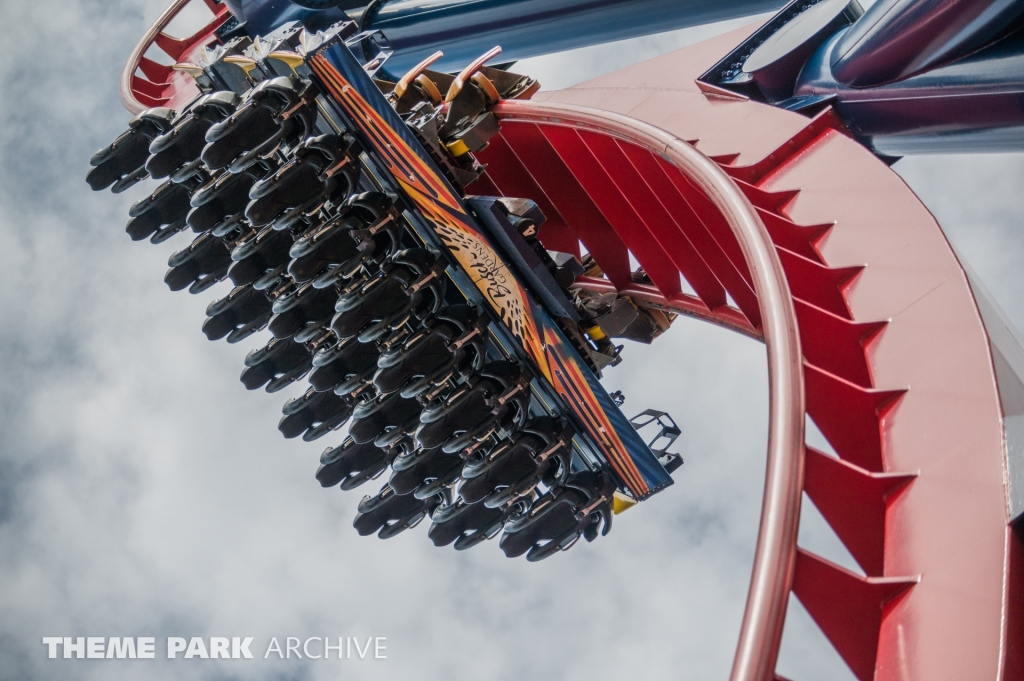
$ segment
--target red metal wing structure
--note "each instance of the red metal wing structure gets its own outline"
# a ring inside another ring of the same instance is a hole
[[[768,346],[771,387],[771,435],[761,532],[733,680],[769,679],[780,639],[788,594],[794,592],[859,679],[1019,678],[1021,674],[1021,542],[1010,526],[1003,420],[1019,392],[1020,379],[1000,353],[1021,352],[991,345],[992,324],[1001,323],[964,270],[932,215],[898,175],[852,139],[829,109],[810,119],[694,82],[736,35],[730,34],[567,89],[495,107],[503,130],[479,156],[489,167],[478,191],[532,197],[552,217],[541,237],[560,250],[577,239],[603,268],[608,278],[578,281],[577,285],[621,294],[762,338]],[[796,546],[801,491],[805,490],[865,572],[858,576]],[[802,445],[805,413],[820,428],[839,458]],[[650,277],[650,283],[633,283],[627,270],[630,252]],[[691,285],[694,295],[681,290],[680,275]],[[1003,325],[1005,344],[1016,341]]]

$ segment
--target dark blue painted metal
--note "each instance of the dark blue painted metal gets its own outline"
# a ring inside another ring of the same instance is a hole
[[[856,87],[874,86],[901,80],[948,63],[982,48],[1009,31],[1024,13],[1024,0],[878,0],[835,46],[831,56],[832,73],[839,82]]]
[[[333,7],[323,10],[310,9],[288,0],[222,0],[250,36],[265,36],[286,23],[298,21],[315,30],[323,29],[332,24],[347,19],[345,14],[339,7]]]
[[[835,110],[854,134],[877,153],[887,156],[898,156],[918,153],[1024,151],[1024,35],[1015,35],[963,59],[892,84],[871,88],[853,88],[838,82],[828,67],[833,53],[844,34],[838,34],[820,48],[805,65],[795,88],[795,96],[836,94]]]
[[[393,0],[376,3],[364,22],[359,3],[347,0],[328,12],[338,13],[345,7],[352,18],[361,21],[361,28],[383,30],[397,51],[388,66],[390,73],[399,75],[438,49],[445,51],[445,58],[433,66],[438,70],[456,71],[495,45],[503,47],[502,61],[508,61],[674,29],[777,10],[784,4],[784,0]],[[286,0],[225,0],[232,11],[245,25],[249,35],[265,35],[287,21],[307,21],[317,13]]]
[[[395,63],[390,68],[409,67],[440,48],[446,57],[434,68],[455,71],[496,44],[503,48],[502,62],[727,19],[778,10],[785,2],[776,0],[393,0],[382,6],[370,25],[383,31],[396,49]]]

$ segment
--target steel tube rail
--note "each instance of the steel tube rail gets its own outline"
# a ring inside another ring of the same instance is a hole
[[[803,482],[805,397],[801,346],[796,317],[788,282],[773,243],[756,211],[725,171],[691,145],[665,131],[632,118],[587,107],[559,103],[503,100],[493,109],[499,119],[587,129],[615,136],[665,157],[690,178],[723,214],[739,243],[752,278],[762,314],[762,327],[768,355],[769,383],[769,429],[766,476],[759,531],[749,592],[730,681],[770,681],[774,673],[794,572]]]
[[[477,0],[473,2],[424,2],[420,0],[391,0],[377,5],[378,10],[360,21],[363,28],[382,30],[396,50],[387,67],[401,73],[437,49],[442,49],[446,57],[435,67],[440,70],[455,71],[494,45],[503,46],[503,59],[509,61],[687,27],[778,10],[786,3],[782,0],[719,0],[715,2],[696,0],[557,0]]]

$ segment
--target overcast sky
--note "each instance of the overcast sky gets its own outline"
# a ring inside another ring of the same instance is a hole
[[[226,293],[226,284],[199,296],[170,292],[162,282],[168,255],[188,242],[182,235],[160,246],[131,242],[124,232],[127,207],[150,190],[141,187],[120,196],[92,193],[84,182],[89,155],[119,134],[129,117],[118,102],[117,75],[134,42],[162,10],[166,0],[0,1],[0,348],[0,679],[525,679],[726,679],[745,598],[760,506],[766,431],[766,383],[763,346],[729,332],[684,319],[651,348],[629,345],[623,365],[608,372],[607,385],[625,391],[629,415],[654,406],[670,411],[685,431],[678,448],[687,460],[673,488],[616,519],[612,534],[536,565],[504,558],[494,541],[463,553],[431,546],[423,526],[389,541],[358,537],[350,525],[360,496],[377,491],[381,480],[349,493],[321,489],[313,477],[321,450],[342,440],[338,433],[311,444],[283,440],[276,429],[281,403],[298,388],[275,395],[247,392],[238,380],[244,354],[263,342],[262,335],[234,345],[208,342],[200,331],[207,302]],[[1019,329],[1024,327],[1024,233],[1016,222],[1024,212],[1020,155],[904,159],[895,166],[938,218]],[[252,651],[261,659],[271,636],[387,636],[387,661],[48,661],[42,636],[156,636],[182,636],[254,636]],[[533,60],[520,65],[550,87],[562,87],[687,44],[733,23]],[[797,681],[850,679],[851,675],[798,606],[791,606],[779,671]],[[807,504],[801,544],[847,566],[850,558]]]

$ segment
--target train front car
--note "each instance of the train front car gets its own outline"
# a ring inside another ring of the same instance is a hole
[[[113,144],[94,155],[87,180],[93,188],[121,191],[146,178],[162,182],[150,196],[132,205],[127,231],[132,239],[157,243],[191,230],[193,243],[171,255],[165,281],[171,289],[199,293],[228,278],[235,288],[207,308],[206,337],[238,342],[266,328],[272,338],[247,356],[241,379],[247,388],[273,392],[308,377],[309,390],[285,403],[279,427],[284,436],[315,440],[347,425],[345,440],[324,452],[316,476],[322,486],[350,489],[391,472],[380,492],[363,498],[354,525],[358,532],[387,538],[430,518],[429,538],[436,544],[467,548],[504,531],[498,545],[507,555],[539,560],[610,530],[613,514],[667,487],[682,458],[653,443],[673,441],[679,430],[660,413],[636,421],[637,428],[656,419],[663,427],[648,445],[598,381],[602,368],[622,361],[611,336],[650,340],[668,328],[673,315],[572,289],[577,276],[599,270],[592,260],[546,250],[537,237],[546,217],[532,200],[464,195],[484,169],[473,157],[501,127],[490,109],[505,98],[529,98],[539,87],[535,80],[484,65],[501,50],[489,51],[455,76],[428,69],[439,54],[425,60],[395,82],[383,75],[391,49],[382,35],[344,20],[317,32],[292,21],[261,37],[235,36],[193,50],[173,71],[189,75],[195,96],[188,102],[141,111]]]

